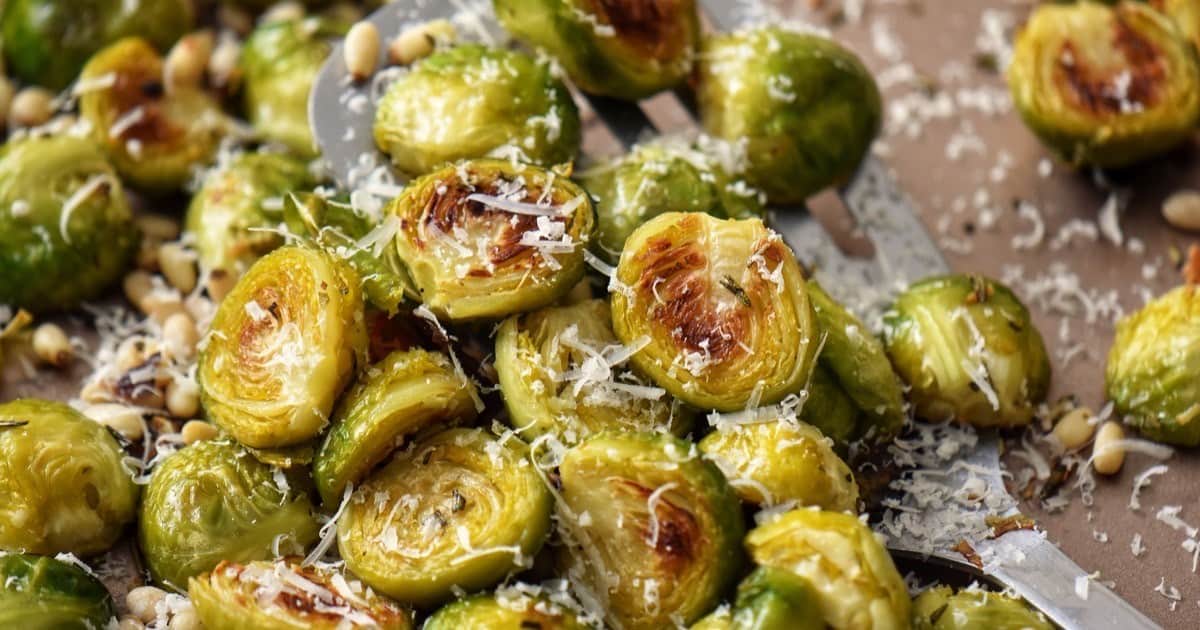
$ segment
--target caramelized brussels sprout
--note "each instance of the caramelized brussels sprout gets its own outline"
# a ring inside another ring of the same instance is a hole
[[[502,588],[493,595],[483,594],[456,601],[443,607],[426,620],[423,630],[457,630],[478,628],[492,630],[586,630],[593,627],[580,621],[572,611],[542,596],[532,595],[510,588]]]
[[[102,583],[82,568],[53,558],[21,554],[0,554],[0,627],[11,628],[70,630],[91,630],[105,627],[115,615],[114,602]]]
[[[402,602],[429,606],[446,600],[457,587],[469,591],[488,587],[529,562],[542,546],[550,528],[551,496],[527,458],[527,447],[518,439],[497,440],[479,429],[449,429],[418,442],[395,458],[354,492],[338,525],[338,546],[347,568],[374,588]]]
[[[803,506],[816,506],[833,511],[856,511],[859,491],[850,469],[835,453],[829,440],[812,426],[794,419],[779,419],[719,427],[700,442],[699,448],[722,469],[743,501],[758,505],[770,505],[791,501]]]
[[[885,344],[893,366],[910,388],[909,395],[917,416],[934,421],[955,420],[981,427],[1021,427],[1031,421],[1036,405],[1043,400],[1049,387],[1050,369],[1042,337],[1033,324],[1026,308],[1007,287],[991,279],[972,275],[952,275],[927,279],[909,287],[884,316]]]
[[[157,583],[182,589],[188,585],[188,579],[214,569],[221,561],[242,563],[274,557],[277,551],[282,554],[300,554],[318,538],[318,528],[307,494],[292,486],[283,472],[259,461],[230,440],[196,442],[167,457],[153,472],[140,509],[139,526],[139,545],[148,569]]]
[[[150,43],[138,36],[120,40],[97,53],[82,70],[81,81],[94,84],[80,96],[80,114],[91,126],[93,137],[105,150],[121,175],[135,186],[154,192],[176,191],[190,178],[194,169],[207,163],[215,154],[229,123],[216,100],[198,87],[179,87],[168,93],[162,88],[163,60]]]
[[[409,437],[427,427],[473,420],[477,412],[475,404],[478,396],[472,383],[457,371],[445,355],[420,349],[393,352],[367,370],[363,379],[342,398],[333,415],[334,423],[316,457],[313,474],[318,489],[325,505],[336,505],[347,484],[358,484],[366,474]]]
[[[370,627],[382,630],[410,630],[414,626],[409,612],[377,595],[356,580],[348,580],[335,570],[313,566],[304,566],[291,559],[270,561],[258,561],[245,564],[223,561],[210,572],[188,580],[188,594],[204,627],[225,630],[334,630],[350,627]]]
[[[568,578],[591,591],[610,616],[610,622],[631,630],[671,626],[674,619],[689,624],[711,610],[736,576],[742,560],[739,544],[745,531],[738,499],[717,467],[698,456],[692,443],[667,435],[638,433],[604,433],[589,439],[566,452],[559,467],[564,505],[574,517],[573,539],[564,551]]]
[[[0,404],[0,550],[44,554],[67,552],[85,555],[100,553],[112,546],[135,515],[138,491],[124,462],[122,448],[108,430],[64,404],[36,399],[23,399]]]
[[[613,2],[609,0],[494,0],[495,11],[502,25],[517,38],[547,51],[561,63],[577,86],[587,92],[630,100],[637,100],[680,85],[690,73],[699,36],[699,22],[694,0],[672,0],[664,2]]]
[[[1106,376],[1107,395],[1114,403],[1118,415],[1152,439],[1182,446],[1200,445],[1200,385],[1195,377],[1200,367],[1200,294],[1194,284],[1175,289],[1153,300],[1140,310],[1122,319],[1117,325],[1114,341],[1108,357]]]
[[[709,134],[733,142],[745,142],[746,177],[750,184],[765,192],[772,204],[798,203],[819,190],[849,178],[867,152],[881,123],[881,96],[869,72],[852,53],[826,37],[774,27],[766,27],[709,37],[703,42],[699,56],[696,94],[703,126]]]
[[[1110,168],[1128,165],[1159,153],[1189,138],[1200,115],[1200,69],[1194,49],[1167,16],[1142,3],[1123,1],[1112,7],[1096,2],[1038,5],[1015,41],[1013,58],[1007,77],[1015,106],[1027,125],[1050,148],[1071,164]]]
[[[495,365],[504,399],[512,423],[522,436],[531,440],[549,432],[569,445],[604,429],[659,430],[682,434],[690,426],[691,414],[672,402],[663,390],[646,386],[621,367],[631,348],[622,347],[612,330],[609,305],[605,300],[594,299],[568,306],[550,307],[530,313],[512,316],[501,325],[497,334]]]
[[[87,2],[64,2],[60,0],[6,0],[0,20],[5,58],[10,72],[23,81],[59,90],[75,79],[90,56],[108,44],[128,36],[143,36],[160,50],[165,50],[192,28],[195,18],[194,4],[187,0],[95,0]]]
[[[129,264],[139,239],[121,183],[99,148],[86,139],[58,136],[9,141],[0,152],[0,303],[23,307],[32,311],[64,310],[95,297],[116,280]]]
[[[990,630],[1053,630],[1054,626],[1040,613],[1030,608],[1021,600],[1004,594],[973,589],[962,590],[956,593],[949,587],[937,586],[924,591],[913,602],[913,630],[972,630],[985,627]]]
[[[569,162],[577,154],[582,137],[578,112],[564,84],[553,76],[548,65],[534,60],[525,53],[470,44],[435,53],[422,61],[388,88],[376,111],[373,136],[380,149],[389,155],[397,169],[415,177],[450,162],[469,158],[516,156],[525,162],[546,166]]]
[[[258,258],[282,244],[283,240],[278,234],[260,228],[274,227],[282,222],[284,194],[296,189],[311,188],[313,182],[306,165],[297,159],[277,154],[265,153],[252,153],[240,155],[216,167],[207,174],[187,209],[186,229],[195,236],[195,247],[204,268],[219,269],[240,273]]]
[[[584,274],[584,255],[595,217],[589,196],[572,182],[543,169],[497,160],[474,160],[446,167],[413,181],[389,206],[385,222],[399,220],[394,233],[397,250],[424,302],[437,316],[457,320],[495,318],[548,305],[568,292]]]
[[[254,264],[220,303],[199,361],[198,376],[204,408],[217,425],[245,445],[257,448],[274,448],[300,444],[317,436],[325,426],[335,400],[364,361],[367,342],[359,278],[345,262],[321,251],[298,246],[287,246],[270,253]]]
[[[788,571],[766,567],[759,567],[739,585],[736,602],[733,608],[724,607],[707,616],[690,630],[822,630],[826,627],[821,617],[814,589],[806,580]]]
[[[797,508],[753,529],[746,535],[745,544],[754,560],[760,565],[789,571],[806,580],[816,593],[820,613],[828,627],[866,630],[909,627],[911,605],[906,586],[888,553],[872,531],[852,514]]]
[[[667,213],[650,220],[630,235],[614,276],[620,287],[612,296],[613,325],[617,336],[626,346],[650,342],[631,359],[635,367],[678,398],[696,407],[728,411],[741,410],[753,401],[769,405],[804,387],[815,363],[818,344],[817,324],[796,258],[780,237],[757,219],[722,220],[700,213]]]

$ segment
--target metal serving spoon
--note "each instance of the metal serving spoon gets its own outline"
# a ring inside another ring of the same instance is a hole
[[[804,207],[771,211],[769,221],[835,297],[856,304],[884,305],[894,292],[911,282],[951,271],[912,205],[882,162],[869,155],[849,183],[838,193],[875,252],[872,259],[851,258],[838,249],[831,237]],[[997,536],[967,541],[977,558],[995,558],[984,570],[947,545],[936,547],[912,534],[909,527],[889,537],[888,548],[901,563],[922,562],[1006,587],[1023,597],[1061,627],[1071,630],[1139,630],[1159,627],[1103,585],[1091,582],[1088,574],[1039,532],[1020,528]],[[340,184],[353,190],[374,167],[388,163],[373,142],[374,99],[371,82],[357,83],[350,80],[339,43],[316,79],[309,103],[309,119],[325,159]],[[1017,501],[1006,493],[999,460],[1000,439],[995,432],[979,432],[976,444],[961,455],[958,465],[942,474],[944,484],[953,487],[983,483],[990,500],[989,512],[1003,518],[1018,515]],[[461,15],[462,0],[396,0],[366,18],[383,34],[399,34],[405,26]],[[638,104],[589,95],[584,97],[615,137],[627,148],[656,130]],[[714,26],[728,29],[738,25],[736,0],[700,0]],[[481,38],[501,43],[508,38],[492,19],[472,19],[467,25]],[[910,516],[932,520],[927,511]],[[1085,584],[1086,598],[1080,596],[1077,584]]]

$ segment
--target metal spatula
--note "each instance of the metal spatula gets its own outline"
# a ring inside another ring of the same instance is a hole
[[[869,155],[840,195],[864,235],[872,242],[875,254],[871,260],[846,256],[805,208],[774,209],[769,216],[772,227],[782,234],[803,262],[839,300],[862,306],[884,305],[895,291],[916,280],[950,271],[912,204],[901,191],[884,164]],[[985,577],[1018,593],[1063,628],[1083,630],[1135,630],[1159,627],[1104,586],[1090,581],[1088,574],[1037,531],[1016,529],[995,537],[977,536],[977,540],[966,539],[973,561],[941,541],[913,534],[923,528],[910,526],[925,519],[931,528],[939,527],[932,509],[901,497],[896,508],[907,511],[910,525],[889,536],[888,549],[900,559],[915,559],[976,576]],[[315,82],[309,105],[310,120],[319,146],[338,182],[350,189],[361,183],[371,169],[388,162],[373,144],[374,98],[371,83],[357,84],[350,80],[338,45]],[[999,461],[1000,438],[993,432],[978,433],[975,445],[958,454],[957,464],[937,473],[947,487],[981,486],[988,497],[986,512],[1001,518],[1018,514],[1016,500],[1006,493]],[[386,5],[368,17],[387,41],[406,26],[441,18],[462,17],[463,0],[399,0]],[[589,95],[587,102],[626,149],[655,129],[638,104]],[[712,23],[721,29],[737,26],[736,0],[701,0]],[[464,23],[480,39],[502,43],[507,37],[490,16]]]

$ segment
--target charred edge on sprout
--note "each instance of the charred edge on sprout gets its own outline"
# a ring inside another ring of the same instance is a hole
[[[672,503],[668,495],[663,494],[652,507],[653,513],[647,515],[645,522],[639,524],[641,536],[646,545],[653,549],[658,563],[672,573],[679,573],[697,558],[697,553],[704,544],[700,525],[694,515],[685,508]],[[617,479],[612,481],[617,492],[635,496],[633,500],[647,505],[654,490],[629,479]],[[653,525],[657,522],[657,531]]]
[[[690,37],[685,15],[687,0],[591,0],[592,11],[613,28],[621,40],[629,43],[643,54],[654,60],[670,60],[676,51],[678,43]]]
[[[1098,115],[1116,115],[1125,113],[1131,104],[1144,108],[1155,106],[1161,100],[1167,72],[1165,56],[1153,43],[1138,33],[1118,13],[1114,25],[1112,39],[1113,48],[1122,54],[1127,62],[1128,84],[1120,93],[1114,89],[1115,79],[1111,72],[1091,68],[1086,64],[1072,41],[1067,41],[1060,50],[1057,64],[1061,78],[1068,88],[1067,93],[1077,107]]]
[[[136,66],[117,70],[115,81],[110,89],[117,118],[127,115],[140,107],[141,113],[136,121],[126,126],[113,136],[118,142],[135,140],[146,144],[169,144],[180,141],[185,135],[185,130],[169,120],[164,107],[165,92],[161,80],[161,71],[155,72],[154,65],[140,58]]]
[[[335,624],[344,620],[344,615],[335,611],[328,610],[330,603],[337,608],[357,608],[353,603],[340,595],[328,586],[328,578],[310,567],[290,562],[288,569],[298,574],[304,579],[321,586],[331,594],[331,603],[318,601],[316,595],[306,590],[299,593],[281,592],[274,597],[273,603],[293,616],[312,622],[325,621]],[[406,618],[405,612],[383,603],[370,607],[369,614],[384,627]],[[252,581],[242,582],[242,576],[247,567],[233,562],[221,561],[213,571],[212,576],[226,575],[233,573],[232,579],[241,584],[256,584]]]

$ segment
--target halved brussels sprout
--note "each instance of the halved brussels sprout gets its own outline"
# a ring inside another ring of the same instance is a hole
[[[0,405],[0,551],[52,554],[62,552],[89,555],[105,551],[118,540],[126,524],[134,519],[139,492],[125,463],[122,447],[105,427],[92,421],[65,404],[38,399],[21,399]]]
[[[94,55],[82,71],[81,80],[92,85],[80,96],[80,114],[91,126],[93,138],[104,148],[120,174],[136,187],[156,192],[177,191],[190,178],[194,169],[209,162],[216,153],[221,139],[230,123],[215,99],[198,87],[179,87],[168,93],[163,88],[163,59],[150,43],[138,37],[129,37],[118,41]]]
[[[243,563],[271,558],[278,554],[300,554],[318,538],[318,528],[307,493],[293,487],[283,472],[259,461],[235,443],[220,440],[196,442],[167,457],[152,473],[141,507],[139,522],[139,543],[143,558],[154,580],[160,584],[182,589],[188,585],[188,579],[211,570],[223,561]]]
[[[360,282],[355,272],[343,261],[324,252],[300,246],[288,246],[274,251],[254,264],[220,303],[199,361],[198,375],[203,406],[211,419],[240,442],[254,448],[273,448],[299,444],[315,438],[325,427],[337,397],[364,363],[367,342]]]
[[[699,22],[694,0],[643,1],[639,0],[494,0],[494,7],[501,24],[516,37],[534,46],[544,48],[562,64],[575,84],[587,92],[636,101],[681,84],[691,71],[699,35]]]
[[[1200,70],[1194,49],[1167,16],[1140,2],[1123,1],[1112,7],[1096,2],[1038,5],[1015,41],[1013,58],[1007,77],[1015,106],[1027,125],[1050,148],[1071,164],[1111,168],[1131,164],[1163,151],[1189,138],[1200,115]]]
[[[739,584],[736,602],[732,608],[724,607],[707,616],[690,630],[823,630],[826,626],[821,617],[814,589],[806,580],[788,571],[766,567],[759,567]]]
[[[1196,0],[1149,0],[1149,4],[1168,15],[1183,34],[1195,46],[1200,47],[1200,3]]]
[[[278,226],[283,221],[283,205],[286,194],[293,190],[311,188],[313,182],[306,165],[299,160],[284,155],[268,153],[250,153],[239,155],[217,166],[207,174],[187,209],[186,229],[195,236],[195,246],[201,264],[207,269],[223,269],[238,274],[260,257],[282,244],[284,240],[277,233],[260,229]]]
[[[363,378],[341,400],[333,415],[334,423],[317,454],[313,471],[314,479],[325,505],[336,505],[346,485],[359,483],[366,474],[411,436],[428,427],[473,420],[477,413],[475,403],[477,396],[474,385],[457,371],[446,355],[419,349],[393,352],[382,361],[368,368]]]
[[[1195,377],[1200,371],[1200,288],[1187,284],[1153,300],[1141,309],[1118,322],[1106,369],[1106,390],[1120,417],[1152,439],[1184,446],[1200,446],[1200,384]]]
[[[0,20],[5,58],[10,71],[25,82],[40,84],[58,91],[75,79],[89,57],[109,43],[128,36],[143,36],[160,50],[165,50],[192,28],[195,18],[194,4],[187,0],[93,0],[86,2],[64,2],[60,0],[7,0],[3,6],[3,16]]]
[[[89,140],[66,136],[52,136],[10,141],[0,152],[0,302],[36,311],[65,310],[98,295],[124,273],[136,248],[138,237],[122,184],[100,149]]]
[[[469,591],[488,587],[529,562],[540,549],[550,529],[551,496],[527,458],[527,447],[518,439],[499,440],[478,429],[449,429],[413,444],[355,490],[338,525],[338,546],[347,568],[374,588],[402,602],[428,606],[444,601],[457,589]]]
[[[696,455],[694,444],[668,435],[639,433],[608,433],[595,436],[566,452],[559,467],[564,505],[575,517],[565,559],[569,579],[591,592],[610,615],[609,621],[627,629],[658,628],[695,621],[715,606],[723,591],[735,580],[743,558],[739,546],[744,530],[741,508],[733,491],[717,467]]]
[[[798,203],[828,186],[848,179],[866,154],[881,124],[881,97],[872,76],[855,55],[826,37],[771,26],[707,37],[699,53],[697,99],[703,126],[709,134],[733,142],[745,142],[746,177],[750,184],[765,192],[772,204]]]
[[[355,580],[347,580],[341,573],[327,568],[301,565],[292,559],[258,561],[245,564],[223,561],[210,572],[188,580],[188,594],[204,627],[225,630],[335,630],[351,627],[369,627],[381,630],[409,630],[414,627],[410,613],[376,594]]]
[[[812,426],[794,419],[780,419],[720,427],[700,441],[699,448],[727,475],[741,500],[758,505],[771,505],[791,501],[803,506],[816,506],[833,511],[856,511],[859,492],[851,470],[835,453],[829,440]]]
[[[756,191],[736,183],[715,164],[715,160],[696,150],[662,141],[636,146],[631,152],[609,163],[601,164],[578,175],[578,179],[596,200],[597,216],[596,236],[592,244],[593,251],[613,263],[617,260],[629,235],[647,220],[665,212],[704,212],[723,218],[750,218],[764,214]]]
[[[581,125],[576,107],[563,83],[553,76],[547,63],[539,62],[521,52],[468,44],[435,53],[422,61],[390,86],[375,111],[374,138],[381,150],[389,155],[397,169],[414,177],[456,160],[489,157],[519,157],[521,161],[546,166],[568,162],[574,158],[581,143]]]
[[[477,629],[500,630],[586,630],[593,627],[580,621],[574,612],[542,596],[532,595],[504,587],[494,594],[483,594],[459,600],[440,609],[426,620],[422,630],[454,630]]]
[[[913,602],[913,630],[972,630],[983,628],[990,630],[1052,630],[1056,627],[1040,613],[1030,608],[1021,600],[1003,593],[991,592],[975,589],[965,589],[956,593],[949,586],[935,586],[921,593]]]
[[[113,600],[103,584],[81,567],[52,558],[21,554],[2,554],[0,558],[0,627],[13,628],[68,630],[92,630],[105,627],[116,613]]]
[[[396,248],[424,302],[436,315],[454,320],[496,318],[545,306],[566,294],[584,274],[584,255],[594,223],[594,210],[586,192],[567,179],[540,168],[496,160],[474,160],[443,168],[414,181],[388,206],[385,222],[399,220],[395,232]]]
[[[760,565],[789,571],[806,580],[816,593],[821,616],[829,627],[867,630],[909,627],[911,602],[904,582],[887,551],[873,532],[853,514],[797,508],[749,531],[744,542],[754,560]]]
[[[626,346],[650,342],[631,358],[634,366],[676,397],[697,407],[730,411],[745,409],[748,403],[771,404],[804,387],[815,365],[818,346],[817,323],[796,257],[779,236],[757,219],[721,220],[701,213],[669,213],[657,216],[636,230],[627,241],[614,277],[620,286],[612,295],[613,326],[617,336]]]
[[[1049,387],[1050,368],[1043,340],[1024,305],[1005,285],[978,275],[952,275],[927,279],[910,286],[884,316],[886,349],[895,369],[910,388],[909,395],[917,416],[934,421],[955,420],[981,427],[1020,427],[1031,422],[1036,405],[1043,400]]]
[[[660,389],[647,387],[621,366],[631,349],[622,346],[612,331],[610,307],[605,300],[593,299],[573,305],[553,307],[509,318],[499,327],[495,345],[497,374],[511,422],[524,438],[532,440],[549,432],[568,445],[604,429],[656,430],[682,434],[691,426],[691,414],[675,403]]]

